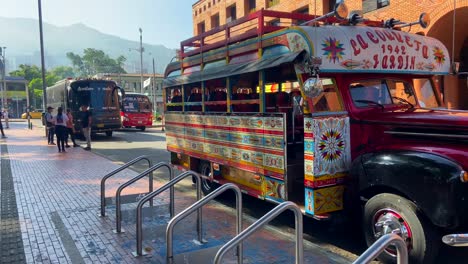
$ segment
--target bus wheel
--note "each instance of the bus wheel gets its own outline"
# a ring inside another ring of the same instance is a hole
[[[106,136],[111,137],[113,133],[113,131],[107,131],[105,132]]]
[[[201,181],[201,188],[202,192],[206,195],[210,193],[215,190],[218,186],[218,184],[209,179],[207,179],[203,178]],[[200,163],[199,172],[203,175],[207,176],[211,176],[211,167],[210,163],[205,161]]]
[[[400,196],[388,193],[383,193],[375,196],[368,200],[364,208],[364,216],[363,220],[365,237],[369,248],[377,239],[386,234],[393,233],[397,234],[403,238],[407,245],[408,249],[409,263],[432,263],[437,255],[440,243],[437,239],[435,228],[418,212],[417,207],[414,203]],[[389,246],[382,252],[378,258],[385,263],[396,263],[396,256],[397,254],[395,246]]]
[[[145,131],[146,127],[144,126],[138,128],[142,131]]]

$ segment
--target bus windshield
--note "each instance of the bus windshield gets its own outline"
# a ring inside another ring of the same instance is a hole
[[[123,105],[122,110],[123,112],[132,113],[151,113],[152,109],[151,103],[147,96],[143,95],[138,95],[126,94],[123,99],[122,104]]]
[[[71,84],[71,92],[70,96],[71,104],[78,108],[84,104],[90,105],[88,106],[95,111],[110,110],[117,110],[119,106],[118,94],[115,83],[111,82],[103,81],[78,81]]]

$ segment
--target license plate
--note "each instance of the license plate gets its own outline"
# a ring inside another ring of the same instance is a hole
[[[138,121],[138,124],[142,124],[142,121]]]
[[[104,126],[104,124],[97,124],[98,129],[99,128],[103,128]]]

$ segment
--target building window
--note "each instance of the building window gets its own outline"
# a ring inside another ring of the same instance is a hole
[[[244,5],[245,9],[244,12],[246,16],[248,14],[256,11],[256,0],[244,0]]]
[[[211,28],[215,28],[220,26],[220,19],[219,14],[216,14],[212,16],[211,19]]]
[[[198,23],[197,27],[197,31],[198,35],[204,33],[205,31],[205,22],[202,22]]]
[[[226,23],[228,23],[237,19],[236,14],[236,6],[235,4],[231,6],[230,5],[227,9],[226,7]]]
[[[199,12],[197,13],[201,14],[202,13],[202,9],[200,8],[199,7]]]
[[[203,11],[206,11],[206,6],[204,6],[203,9]]]
[[[390,5],[390,0],[363,0],[362,9],[364,14],[365,13],[370,12],[376,10]]]
[[[211,6],[211,2],[208,3],[208,8],[212,7]]]
[[[279,4],[280,0],[266,0],[266,7],[269,8],[274,6],[278,4]]]
[[[216,3],[216,0],[213,0],[213,5],[217,4]]]

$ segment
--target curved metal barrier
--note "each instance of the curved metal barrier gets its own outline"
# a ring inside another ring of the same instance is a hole
[[[296,264],[303,264],[303,224],[302,213],[299,207],[293,202],[288,201],[280,204],[266,214],[238,235],[225,244],[224,246],[220,248],[216,255],[213,263],[220,264],[222,259],[227,252],[250,236],[260,228],[271,221],[272,219],[276,217],[284,211],[288,209],[293,211],[295,215],[295,229],[296,247],[295,251],[296,259]],[[243,263],[241,258],[240,262],[238,258],[238,263]]]
[[[373,243],[360,257],[353,262],[353,264],[360,264],[369,263],[379,256],[387,247],[391,244],[395,246],[397,250],[397,264],[408,264],[408,254],[407,245],[403,239],[399,236],[395,234],[386,234]]]
[[[115,233],[122,233],[121,226],[121,193],[123,189],[129,186],[145,176],[162,167],[168,168],[170,174],[170,178],[172,181],[173,170],[170,164],[164,162],[160,162],[131,179],[120,186],[119,187],[116,192],[116,228]],[[171,218],[174,213],[174,208],[173,199],[174,191],[171,187],[171,193],[170,210]],[[142,198],[144,199],[153,191],[146,195]],[[151,182],[152,184],[152,179]]]
[[[445,244],[456,247],[468,247],[468,234],[451,234],[443,236],[442,240]]]
[[[148,162],[148,166],[151,167],[152,163],[148,156],[140,156],[128,162],[104,176],[101,181],[101,216],[104,217],[105,215],[105,208],[106,204],[105,203],[105,183],[107,179],[118,173],[142,160],[146,160]],[[149,181],[149,192],[153,191],[153,176],[151,172]]]
[[[173,231],[176,224],[199,208],[200,208],[221,194],[230,189],[234,191],[236,195],[236,216],[237,220],[236,227],[236,237],[242,230],[242,194],[238,186],[232,183],[228,183],[221,186],[214,191],[197,202],[184,210],[173,218],[172,218],[168,224],[166,233],[167,251],[167,263],[173,263]],[[242,241],[237,248],[237,253],[238,263],[242,263],[243,256]]]
[[[137,206],[136,223],[136,237],[137,247],[136,252],[133,252],[134,257],[143,256],[142,235],[142,210],[144,203],[145,203],[169,188],[172,190],[174,185],[183,179],[189,176],[192,176],[196,178],[197,197],[197,201],[200,201],[201,197],[201,176],[197,173],[193,171],[187,171],[174,178],[170,181],[156,190],[148,194],[142,198],[139,202]],[[202,209],[198,207],[197,212],[197,224],[198,240],[203,243],[202,230]],[[172,207],[174,204],[174,197],[170,197],[170,201]]]

